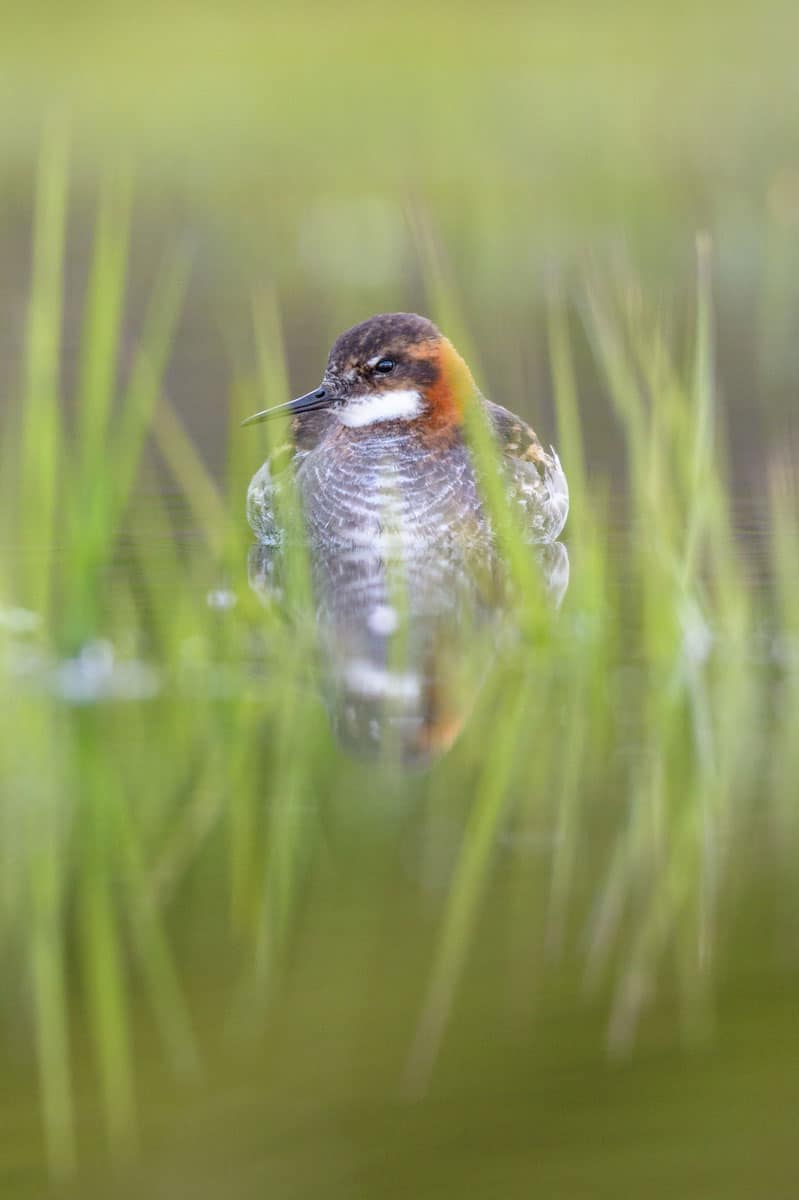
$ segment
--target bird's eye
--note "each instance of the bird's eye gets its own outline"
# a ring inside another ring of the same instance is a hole
[[[386,374],[393,370],[396,361],[387,357],[379,360],[375,365],[375,370],[380,373]]]

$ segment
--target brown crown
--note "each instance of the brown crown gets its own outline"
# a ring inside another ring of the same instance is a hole
[[[438,342],[441,338],[440,330],[429,320],[413,313],[393,313],[377,315],[352,327],[339,336],[331,349],[328,362],[328,370],[331,375],[335,375],[351,367],[364,364],[377,355],[391,356],[426,342]]]

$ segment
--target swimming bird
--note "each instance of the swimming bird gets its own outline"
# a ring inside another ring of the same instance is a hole
[[[281,413],[290,419],[291,442],[272,451],[249,485],[246,507],[249,521],[260,543],[276,545],[282,539],[274,502],[287,468],[291,466],[312,546],[328,552],[362,550],[404,556],[458,539],[492,538],[491,523],[480,490],[465,427],[466,405],[474,401],[481,405],[494,438],[510,504],[515,507],[526,539],[545,544],[555,540],[565,524],[570,503],[566,478],[554,449],[545,452],[531,426],[508,410],[482,396],[464,359],[430,319],[408,312],[376,315],[342,333],[332,346],[320,386],[305,395],[252,416],[244,424],[258,422]]]

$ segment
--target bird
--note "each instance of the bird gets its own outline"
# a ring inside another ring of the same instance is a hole
[[[479,404],[495,446],[508,504],[516,510],[518,534],[534,544],[547,590],[558,604],[568,581],[568,554],[557,538],[567,518],[569,501],[565,475],[555,450],[545,451],[529,424],[481,394],[463,357],[430,320],[410,312],[373,316],[341,334],[332,346],[320,386],[299,398],[255,414],[244,425],[280,416],[287,421],[288,440],[278,439],[248,487],[247,514],[257,539],[249,555],[250,584],[265,604],[282,603],[282,547],[293,522],[287,504],[297,499],[308,537],[321,671],[333,728],[342,746],[362,757],[397,751],[406,766],[428,765],[458,738],[486,666],[480,648],[491,658],[503,640],[505,583],[490,510],[483,496],[469,434],[469,405]]]
[[[568,484],[555,449],[544,450],[532,428],[523,419],[482,395],[465,360],[431,320],[417,314],[400,312],[375,315],[343,332],[332,345],[320,386],[304,395],[255,414],[242,423],[248,425],[279,416],[289,419],[290,440],[274,448],[252,479],[247,492],[247,518],[260,544],[279,545],[286,532],[280,525],[278,497],[290,468],[311,545],[327,554],[342,552],[410,556],[459,541],[492,540],[494,533],[467,435],[467,404],[479,403],[496,446],[508,503],[515,512],[524,538],[533,543],[554,543],[564,526],[569,510]]]

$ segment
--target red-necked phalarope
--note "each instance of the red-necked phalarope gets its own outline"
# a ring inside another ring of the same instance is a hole
[[[415,314],[398,313],[375,316],[341,334],[332,348],[320,388],[249,418],[245,425],[281,412],[291,416],[292,446],[272,453],[250,482],[247,499],[248,519],[260,542],[273,545],[281,538],[272,502],[280,483],[279,464],[292,463],[311,542],[328,550],[366,548],[404,553],[453,537],[489,533],[464,429],[463,404],[474,396],[483,406],[506,472],[509,500],[520,510],[525,532],[532,542],[554,542],[566,522],[569,500],[566,478],[554,449],[546,453],[532,429],[516,415],[480,396],[466,362],[432,322]]]

